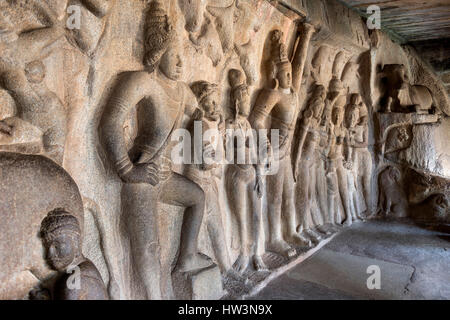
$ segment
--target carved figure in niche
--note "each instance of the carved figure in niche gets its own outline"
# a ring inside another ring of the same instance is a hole
[[[400,170],[392,166],[389,166],[380,173],[378,180],[379,186],[379,209],[384,216],[387,217],[400,218],[408,216],[409,206],[406,195],[403,189],[401,181],[401,175]]]
[[[327,95],[325,87],[321,85],[316,85],[312,96],[304,112],[301,120],[298,150],[295,162],[294,179],[302,178],[299,196],[301,205],[297,207],[297,213],[300,232],[305,232],[315,244],[321,240],[322,236],[307,225],[307,218],[310,217],[314,226],[321,224],[315,215],[311,213],[311,206],[315,199],[316,177],[316,172],[315,168],[316,162],[316,149],[317,145],[320,141],[320,137],[319,128],[321,121]]]
[[[350,98],[350,103],[346,111],[346,124],[348,136],[346,140],[346,160],[347,164],[351,164],[349,168],[355,177],[355,182],[356,190],[361,190],[364,198],[367,214],[371,215],[371,193],[372,163],[372,157],[368,149],[369,128],[368,127],[368,111],[359,94],[352,94]],[[358,209],[357,216],[359,216],[362,212]]]
[[[0,61],[0,68],[2,87],[8,91],[15,101],[17,108],[16,116],[40,129],[43,133],[43,144],[46,154],[58,163],[62,163],[64,151],[66,123],[66,117],[64,107],[58,97],[48,89],[44,82],[45,68],[41,60],[44,58],[44,49],[63,36],[64,31],[57,20],[49,9],[45,10],[46,6],[42,4],[42,9],[39,5],[39,14],[44,15],[55,25],[53,26],[34,30],[11,37],[9,42],[2,49]],[[16,34],[12,27],[5,24],[1,28],[5,28],[9,34]],[[8,127],[12,130],[2,130],[14,135],[14,131],[9,123]]]
[[[268,250],[290,257],[294,255],[296,251],[292,246],[285,241],[282,232],[281,210],[283,202],[286,216],[287,241],[297,245],[310,245],[310,240],[305,238],[296,231],[297,226],[293,193],[294,179],[290,153],[292,139],[299,111],[298,99],[309,43],[314,30],[312,25],[304,24],[300,37],[299,44],[292,63],[288,59],[285,45],[282,42],[282,32],[276,29],[272,34],[272,43],[273,47],[272,54],[275,87],[263,89],[258,96],[250,117],[250,122],[254,129],[278,129],[279,133],[279,159],[275,159],[279,164],[279,173],[267,176],[266,180],[267,186],[267,196],[269,223],[269,234]],[[259,146],[270,146],[268,137],[264,137]],[[272,120],[269,128],[266,124],[268,117]]]
[[[427,87],[420,85],[411,85],[410,83],[405,65],[401,64],[388,64],[383,67],[379,75],[380,78],[386,89],[386,93],[381,102],[384,106],[384,112],[415,112],[419,114],[429,114],[432,110],[433,100],[431,92]]]
[[[344,167],[347,169],[348,191],[351,202],[356,211],[352,215],[353,220],[359,219],[363,219],[360,214],[365,210],[360,203],[360,198],[358,192],[357,180],[358,178],[358,166],[363,164],[358,163],[356,147],[360,140],[360,133],[357,127],[359,119],[359,108],[355,105],[351,105],[347,107],[345,117],[346,135],[344,145]]]
[[[221,153],[223,153],[223,145],[222,141],[224,136],[225,126],[222,116],[218,110],[219,104],[219,91],[217,85],[209,83],[205,81],[199,81],[192,84],[191,88],[197,98],[200,109],[203,111],[203,115],[195,119],[195,121],[200,121],[202,126],[202,138],[206,131],[212,129],[220,133],[220,136],[211,136],[209,141],[202,141],[202,149],[196,151],[203,156],[199,164],[193,164],[189,165],[186,176],[200,186],[205,193],[205,197],[206,205],[205,209],[206,215],[204,219],[214,252],[215,257],[222,274],[226,275],[231,268],[231,263],[224,231],[222,217],[222,209],[219,202],[219,182],[222,177],[222,167],[221,163],[214,160],[221,158]],[[193,134],[193,127],[191,131]]]
[[[56,300],[109,300],[108,295],[100,273],[92,262],[83,256],[82,249],[81,229],[77,218],[63,209],[55,209],[46,216],[42,222],[41,227],[41,235],[45,249],[47,261],[51,268],[59,272],[59,277],[55,283],[53,297]]]
[[[348,173],[344,166],[344,151],[343,149],[344,143],[347,133],[343,123],[345,111],[345,99],[343,104],[335,104],[332,110],[332,118],[333,126],[329,138],[328,152],[327,156],[328,160],[327,167],[327,180],[330,179],[330,186],[334,186],[332,189],[334,194],[337,189],[346,216],[345,225],[349,225],[356,219],[354,206],[351,200],[348,188]],[[338,202],[335,197],[329,197],[329,206],[330,210],[334,210],[335,216],[332,221],[340,223],[342,220],[338,213]]]
[[[263,193],[263,179],[261,175],[262,169],[259,165],[253,165],[250,161],[253,152],[256,154],[256,145],[251,126],[248,120],[251,106],[250,97],[247,85],[245,83],[245,77],[242,72],[236,69],[232,69],[229,73],[229,80],[231,87],[231,106],[234,108],[233,113],[233,118],[227,120],[226,127],[228,132],[232,132],[233,136],[227,136],[227,148],[230,148],[230,142],[234,153],[233,163],[228,166],[226,173],[226,182],[227,192],[231,210],[237,219],[241,244],[239,257],[235,263],[236,271],[243,272],[250,266],[257,270],[267,270],[261,256],[264,251],[260,246],[261,223],[261,200]],[[238,154],[245,154],[245,161],[239,161]]]
[[[180,242],[180,248],[176,269],[181,272],[196,270],[211,266],[212,261],[197,252],[198,237],[205,206],[205,196],[203,191],[198,185],[187,178],[172,171],[171,150],[173,146],[171,139],[172,134],[180,125],[184,113],[191,117],[197,108],[197,101],[189,87],[178,79],[182,77],[183,64],[180,54],[180,49],[174,35],[172,24],[164,9],[159,2],[152,2],[146,19],[145,70],[127,73],[123,77],[114,91],[104,112],[101,127],[106,149],[116,168],[118,174],[125,183],[122,190],[123,211],[126,217],[134,264],[143,282],[149,299],[161,299],[159,279],[160,275],[159,246],[157,227],[158,203],[164,203],[185,207],[183,226]],[[137,107],[138,132],[132,148],[128,153],[123,132],[123,126],[129,111]]]

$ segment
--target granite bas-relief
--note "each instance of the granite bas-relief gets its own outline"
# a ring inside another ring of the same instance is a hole
[[[449,137],[448,100],[442,96],[441,83],[412,50],[398,45],[381,32],[368,29],[360,16],[332,0],[318,1],[216,0],[125,1],[111,0],[0,1],[0,265],[0,299],[212,299],[245,297],[272,275],[354,221],[376,218],[396,219],[408,217],[417,221],[444,224],[449,222],[450,154],[445,144]],[[74,22],[78,11],[81,18],[79,28],[68,28],[67,20]]]

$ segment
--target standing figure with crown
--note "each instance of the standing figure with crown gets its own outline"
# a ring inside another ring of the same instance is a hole
[[[269,232],[268,250],[282,255],[289,258],[296,254],[295,248],[291,245],[310,246],[312,242],[297,232],[297,225],[294,198],[294,181],[291,157],[291,143],[300,108],[298,95],[300,90],[305,63],[310,40],[315,28],[309,24],[304,24],[300,37],[300,41],[291,64],[288,58],[286,46],[282,41],[283,33],[279,30],[275,30],[272,35],[272,62],[275,87],[263,89],[259,95],[250,117],[251,126],[257,130],[265,129],[270,131],[274,129],[279,131],[279,150],[277,159],[272,159],[278,162],[278,171],[266,176]],[[260,137],[259,146],[270,148],[269,137]],[[282,208],[283,206],[287,233],[285,238],[282,232],[283,228],[282,219]]]
[[[160,245],[158,234],[158,209],[160,202],[185,208],[181,233],[179,255],[175,268],[177,272],[190,272],[209,267],[213,264],[211,259],[198,253],[198,239],[205,206],[205,194],[197,184],[172,170],[172,159],[171,155],[174,144],[172,134],[181,126],[184,114],[191,118],[198,109],[196,98],[187,84],[181,81],[183,66],[179,46],[174,33],[173,25],[168,16],[161,0],[151,2],[145,21],[145,70],[125,73],[114,90],[104,112],[100,128],[106,150],[124,184],[122,190],[122,208],[131,247],[133,266],[143,285],[148,299],[161,299]],[[127,150],[123,129],[123,125],[129,113],[134,107],[137,112],[138,131],[131,150]]]

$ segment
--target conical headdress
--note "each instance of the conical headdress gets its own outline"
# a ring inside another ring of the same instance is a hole
[[[145,60],[145,64],[149,67],[153,69],[167,49],[170,43],[174,40],[175,34],[173,26],[161,0],[153,0],[150,5],[147,14],[145,24],[145,47],[146,53]]]

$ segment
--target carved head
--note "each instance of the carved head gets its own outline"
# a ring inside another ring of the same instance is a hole
[[[178,0],[179,6],[185,18],[185,29],[189,32],[193,33],[198,32],[203,24],[204,16],[208,2],[208,0],[188,0],[190,1],[182,0]]]
[[[329,85],[329,92],[330,98],[331,100],[338,96],[342,95],[344,93],[345,89],[341,80],[337,78],[333,77]]]
[[[145,59],[144,64],[152,71],[154,70],[157,63],[168,49],[170,44],[174,41],[175,32],[173,26],[161,0],[153,0],[147,13],[145,24]]]
[[[385,79],[387,84],[390,89],[398,90],[403,89],[408,85],[408,78],[407,71],[405,65],[401,64],[389,64],[384,66],[381,72],[381,77]]]
[[[360,116],[359,109],[357,105],[352,104],[347,107],[347,108],[345,116],[346,127],[349,128],[353,128],[358,125]]]
[[[172,80],[178,80],[182,77],[183,73],[183,64],[180,51],[182,51],[177,43],[172,43],[168,48],[161,58],[159,65],[160,71],[167,77]]]
[[[41,61],[37,60],[26,64],[25,69],[25,73],[27,78],[29,82],[34,83],[41,83],[45,77],[46,70],[44,65]]]
[[[65,209],[56,209],[50,212],[43,220],[41,224],[41,235],[46,252],[46,258],[51,267],[59,271],[65,271],[75,259],[81,256],[81,230],[77,218],[64,210]]]
[[[344,116],[344,109],[339,107],[335,107],[332,111],[332,121],[335,126],[340,127],[342,124]]]
[[[318,119],[321,117],[324,107],[325,107],[326,91],[325,87],[322,85],[317,85],[315,88],[313,95],[313,103],[312,101],[313,114],[316,119]]]
[[[245,83],[246,82],[244,74],[239,70],[235,69],[231,69],[229,73],[229,82],[231,86],[231,103],[234,108],[235,116],[240,115],[246,117],[250,114],[250,107],[251,105],[249,92],[248,87]]]
[[[198,103],[200,107],[205,113],[206,117],[213,117],[217,116],[218,112],[217,107],[219,104],[219,98],[220,100],[218,86],[215,84],[210,83],[206,81],[197,81],[190,86],[195,95],[197,99]]]
[[[400,170],[394,167],[390,166],[388,169],[388,171],[389,177],[392,182],[399,182],[401,177],[401,175]]]
[[[279,86],[284,89],[290,88],[292,84],[292,66],[288,58],[286,45],[282,41],[283,33],[279,30],[274,30],[271,35],[272,46],[272,50],[273,76],[277,81]]]

